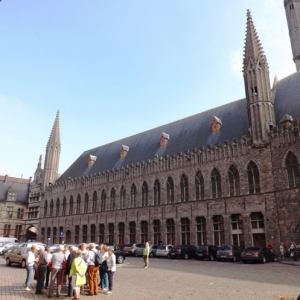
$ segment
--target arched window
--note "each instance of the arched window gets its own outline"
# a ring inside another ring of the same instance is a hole
[[[50,206],[50,217],[54,216],[53,215],[53,211],[54,205],[53,199],[51,199]]]
[[[84,207],[84,213],[88,213],[89,205],[89,197],[88,193],[85,194]]]
[[[180,181],[181,195],[181,202],[187,202],[189,199],[189,194],[188,183],[188,179],[186,175],[184,173],[181,177]]]
[[[76,208],[76,214],[80,214],[81,206],[81,197],[79,193],[77,197]]]
[[[120,196],[120,209],[124,209],[125,208],[126,196],[126,190],[124,186],[121,187]]]
[[[56,216],[59,216],[60,212],[60,202],[59,197],[56,202]]]
[[[288,187],[293,188],[291,187],[296,187],[300,185],[300,180],[299,165],[297,157],[291,152],[289,152],[286,158],[285,164],[286,162],[287,175],[288,183]]]
[[[110,210],[115,210],[115,203],[116,193],[114,188],[111,189],[110,198]]]
[[[195,184],[196,200],[203,200],[205,196],[204,193],[204,179],[202,173],[199,171],[198,171],[195,177]]]
[[[48,206],[48,202],[46,199],[44,207],[44,217],[47,217]]]
[[[174,183],[172,178],[170,176],[167,181],[167,203],[174,203]]]
[[[160,205],[161,203],[161,190],[160,183],[158,179],[156,179],[154,183],[154,205]]]
[[[136,206],[136,202],[137,190],[135,184],[132,184],[131,189],[131,208],[135,208]]]
[[[65,216],[66,214],[66,199],[64,196],[62,207],[62,216]]]
[[[239,196],[240,194],[240,183],[239,174],[237,168],[233,165],[231,165],[231,166],[228,173],[229,183],[230,196]]]
[[[248,177],[249,193],[251,194],[260,193],[260,177],[258,168],[256,164],[252,161],[248,164],[247,173]]]
[[[93,200],[92,205],[92,211],[95,212],[97,211],[97,193],[98,192],[94,191],[93,195],[93,199],[92,202]]]
[[[101,194],[101,205],[100,209],[101,211],[105,211],[106,205],[106,192],[104,189]]]
[[[73,196],[70,197],[69,211],[69,215],[72,215],[73,213]]]
[[[214,168],[211,174],[211,182],[212,198],[217,198],[221,197],[221,177],[219,171],[215,168]]]
[[[142,186],[142,207],[148,206],[148,186],[146,182],[144,182]]]

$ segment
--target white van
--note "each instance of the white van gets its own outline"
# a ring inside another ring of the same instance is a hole
[[[16,238],[4,237],[0,237],[0,243],[19,243],[19,240]]]

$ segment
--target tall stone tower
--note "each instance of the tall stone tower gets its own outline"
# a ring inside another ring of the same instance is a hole
[[[61,148],[60,138],[59,117],[59,111],[58,111],[56,116],[52,130],[46,147],[46,152],[44,166],[44,174],[43,187],[46,187],[50,183],[54,183],[58,177],[58,171],[59,163]]]
[[[291,44],[292,48],[293,57],[294,63],[295,61],[297,71],[300,71],[300,0],[284,0],[284,6],[285,8],[288,25]]]
[[[250,11],[248,9],[247,14],[247,23],[245,47],[244,52],[243,71],[247,104],[248,119],[253,145],[259,147],[265,145],[267,140],[267,131],[270,127],[275,125],[274,102],[271,91],[269,73],[268,63],[255,28]]]

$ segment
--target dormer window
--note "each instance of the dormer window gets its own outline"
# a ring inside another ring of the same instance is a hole
[[[7,195],[7,201],[16,201],[16,192],[15,190],[9,189]]]
[[[120,150],[120,159],[126,158],[125,157],[129,151],[129,147],[124,145],[123,144]]]
[[[169,135],[165,133],[162,132],[161,136],[160,137],[160,148],[162,148],[166,147],[169,139]]]
[[[95,162],[97,159],[97,157],[92,155],[89,155],[88,162],[88,168],[92,167]]]
[[[212,132],[213,133],[218,133],[220,130],[222,123],[222,122],[218,117],[214,116],[211,124]]]
[[[283,125],[289,126],[292,125],[293,120],[292,116],[291,116],[287,114],[286,113],[282,119],[281,118],[280,124]]]
[[[293,10],[294,8],[294,4],[290,4],[289,7],[290,10]]]

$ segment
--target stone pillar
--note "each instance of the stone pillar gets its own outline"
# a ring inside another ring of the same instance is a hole
[[[154,244],[154,236],[153,223],[153,219],[152,221],[148,221],[148,240],[150,244]]]
[[[231,228],[231,220],[230,215],[222,215],[224,222],[224,232],[225,244],[229,244],[228,245],[232,244],[231,231],[232,233]]]
[[[136,221],[136,243],[141,243],[141,221],[139,220],[140,221]]]
[[[176,220],[178,219],[174,220],[175,226],[175,244],[180,245],[182,243],[181,238],[181,221],[180,219]]]
[[[207,216],[206,219],[206,228],[207,244],[209,245],[213,245],[215,244],[214,239],[213,223],[212,216]]]
[[[252,232],[251,219],[250,217],[251,213],[244,213],[242,214],[243,218],[243,229],[245,244],[245,248],[253,246],[252,245]]]
[[[161,221],[160,219],[160,228],[161,238],[162,242],[166,244],[167,242],[167,228],[166,219],[162,219]]]

